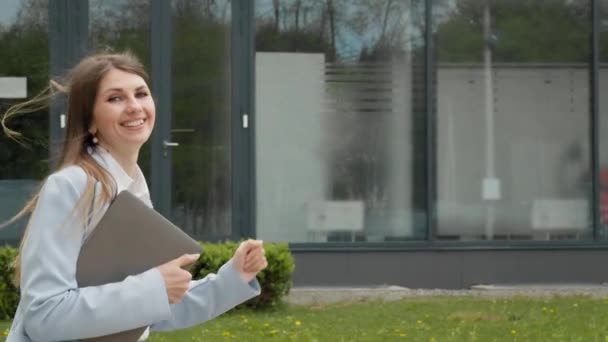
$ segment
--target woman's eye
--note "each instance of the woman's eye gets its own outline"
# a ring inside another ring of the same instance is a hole
[[[148,96],[148,93],[146,92],[140,92],[135,95],[138,97],[144,97]]]
[[[116,102],[120,100],[121,98],[118,96],[113,96],[109,98],[108,101],[111,102]]]

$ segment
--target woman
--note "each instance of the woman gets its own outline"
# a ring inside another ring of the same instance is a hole
[[[79,288],[75,278],[76,263],[80,248],[107,208],[112,198],[121,191],[129,190],[151,207],[151,202],[145,179],[137,163],[140,148],[151,134],[155,119],[155,107],[142,65],[130,54],[102,54],[85,58],[69,73],[66,87],[62,89],[68,96],[66,135],[56,169],[44,182],[40,191],[16,217],[32,212],[20,249],[17,268],[21,299],[6,342],[39,341],[70,341],[105,335],[146,326],[153,331],[180,329],[206,321],[259,294],[260,288],[255,276],[267,266],[261,241],[246,240],[237,249],[233,257],[215,274],[194,282],[189,273],[180,267],[195,262],[199,255],[186,255],[137,275],[128,277],[120,282],[91,287]],[[6,134],[15,136],[15,132],[6,127],[5,120],[25,109],[19,105],[9,110],[1,121]],[[148,334],[147,330],[139,340],[144,340]]]

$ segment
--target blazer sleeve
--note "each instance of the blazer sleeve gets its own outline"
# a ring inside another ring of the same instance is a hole
[[[172,315],[171,319],[158,322],[154,324],[150,327],[151,331],[164,331],[185,328],[208,321],[227,311],[241,303],[260,294],[260,285],[255,277],[249,284],[244,282],[232,265],[232,260],[221,267],[217,274],[209,274],[203,279],[191,282],[190,287],[180,302],[171,305],[171,311]]]
[[[158,270],[153,269],[135,276],[131,276],[120,282],[98,286],[79,288],[75,278],[77,260],[84,235],[84,220],[74,214],[74,208],[84,189],[87,176],[81,168],[71,167],[71,169],[50,175],[41,190],[37,205],[31,216],[28,234],[25,239],[21,254],[21,303],[24,314],[24,326],[26,333],[32,340],[58,341],[75,340],[104,335],[145,326],[172,316],[163,280]]]

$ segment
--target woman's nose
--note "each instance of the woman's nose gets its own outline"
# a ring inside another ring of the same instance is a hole
[[[138,113],[141,109],[142,107],[138,100],[134,97],[130,97],[127,103],[127,112],[130,113]]]

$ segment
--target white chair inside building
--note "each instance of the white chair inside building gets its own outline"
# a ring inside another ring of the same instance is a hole
[[[330,201],[322,200],[307,203],[307,223],[309,234],[309,241],[314,242],[322,242],[327,241],[327,234],[335,232],[349,232],[351,235],[351,241],[354,241],[356,233],[363,231],[364,223],[364,205],[363,201]]]
[[[550,239],[552,234],[576,234],[577,236],[585,231],[589,226],[589,208],[588,201],[584,199],[538,199],[533,202],[531,221],[532,230],[545,234],[546,239]]]

